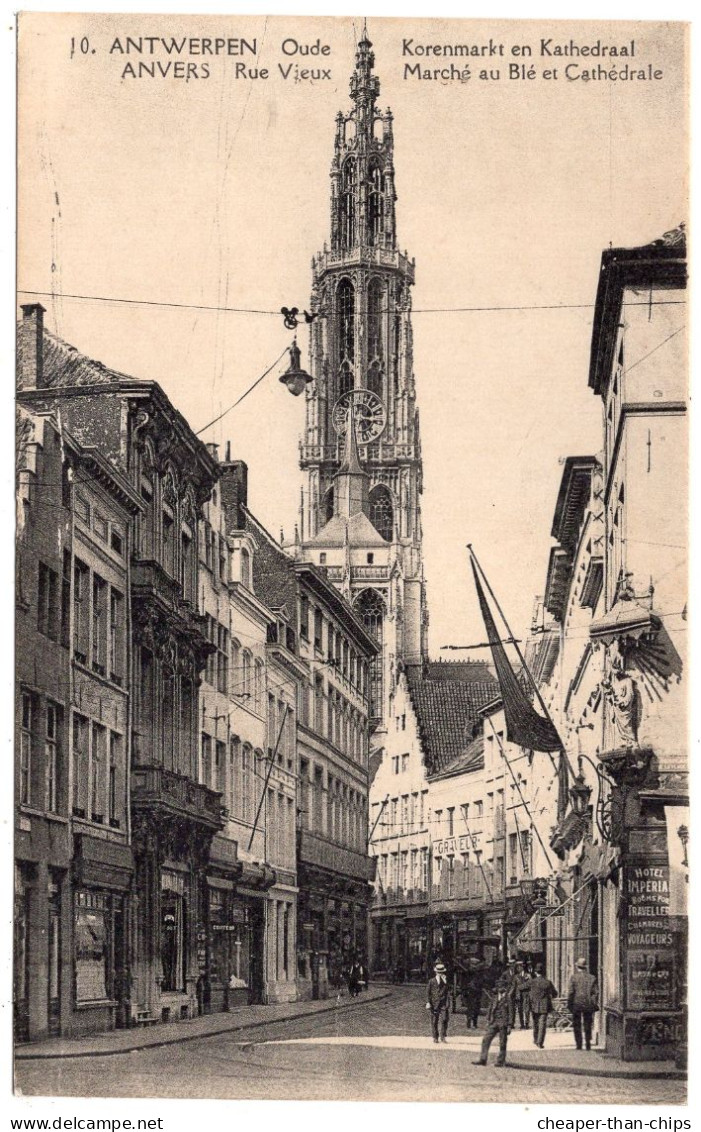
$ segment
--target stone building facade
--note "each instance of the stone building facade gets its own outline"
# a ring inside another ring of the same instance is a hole
[[[298,996],[304,998],[324,998],[342,982],[344,971],[355,955],[367,962],[369,911],[373,865],[368,856],[369,729],[368,698],[371,665],[378,651],[374,640],[345,599],[329,581],[326,570],[294,558],[285,552],[247,511],[247,529],[259,545],[253,568],[263,595],[278,619],[274,639],[281,659],[301,665],[297,707],[297,910],[296,967]]]
[[[607,781],[602,817],[607,843],[616,849],[618,866],[603,890],[604,956],[604,1029],[607,1048],[628,1059],[669,1057],[684,1038],[686,993],[688,786],[686,647],[688,504],[687,350],[685,336],[686,241],[683,226],[647,246],[604,251],[596,301],[589,383],[603,407],[603,507],[605,531],[603,610],[589,629],[592,648],[602,653],[600,764]]]
[[[128,483],[95,449],[81,446],[63,425],[60,412],[24,404],[36,386],[41,350],[30,361],[23,351],[18,399],[16,650],[17,691],[15,881],[15,1033],[22,1039],[120,1026],[127,1024],[128,1000],[125,978],[130,920],[127,893],[134,875],[129,839],[128,770],[129,691],[127,626],[129,527],[141,504]],[[25,308],[22,334],[36,339],[41,330],[41,310]]]
[[[24,310],[18,354],[21,384],[17,402],[28,413],[52,414],[79,447],[80,467],[62,489],[61,503],[45,534],[50,541],[71,513],[70,563],[59,572],[61,599],[68,611],[69,643],[56,668],[67,676],[64,715],[67,727],[64,749],[70,752],[68,791],[62,802],[71,823],[67,851],[75,884],[69,900],[52,889],[49,905],[64,907],[64,938],[73,938],[74,973],[62,983],[78,1018],[57,1023],[62,1032],[192,1016],[198,1009],[198,936],[202,913],[200,879],[214,834],[222,827],[220,794],[199,783],[198,696],[200,673],[211,650],[204,620],[197,612],[198,572],[197,527],[203,504],[217,479],[216,463],[156,385],[124,377],[89,359],[43,329],[41,307]],[[40,606],[52,624],[57,558],[43,577]],[[70,468],[70,457],[64,441],[64,468]]]

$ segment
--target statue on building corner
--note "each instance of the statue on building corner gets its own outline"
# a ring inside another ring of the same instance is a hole
[[[623,645],[619,638],[611,647],[611,668],[610,675],[602,680],[601,687],[605,697],[611,705],[614,723],[617,730],[621,748],[639,748],[639,728],[641,716],[641,702],[637,683],[631,675],[626,663],[626,657]]]

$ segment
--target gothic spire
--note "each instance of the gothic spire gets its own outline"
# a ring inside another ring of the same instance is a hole
[[[352,100],[356,103],[358,116],[358,125],[368,123],[372,134],[372,119],[376,99],[379,95],[380,87],[379,79],[373,72],[375,57],[371,49],[372,45],[367,33],[367,26],[365,22],[362,37],[358,44],[356,55],[356,66],[350,81],[350,93]]]

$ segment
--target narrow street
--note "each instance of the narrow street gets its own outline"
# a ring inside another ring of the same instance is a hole
[[[549,1035],[550,1049],[534,1050],[528,1032],[514,1031],[505,1069],[493,1068],[494,1045],[488,1068],[475,1066],[481,1033],[466,1035],[464,1016],[453,1017],[447,1045],[433,1046],[422,987],[397,987],[383,1000],[355,1005],[315,1016],[273,1023],[259,1028],[110,1056],[17,1061],[16,1085],[23,1095],[216,1099],[380,1100],[501,1102],[551,1104],[573,1102],[596,1104],[684,1104],[684,1081],[599,1076],[612,1070],[598,1052],[577,1054],[577,1075],[567,1069],[573,1057],[563,1049],[572,1045],[571,1035]],[[580,1075],[590,1065],[592,1074]]]

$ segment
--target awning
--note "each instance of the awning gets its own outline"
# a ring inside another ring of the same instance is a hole
[[[543,941],[541,932],[542,914],[542,910],[538,909],[529,919],[518,934],[512,938],[511,943],[518,950],[530,953],[542,953],[543,949]]]

